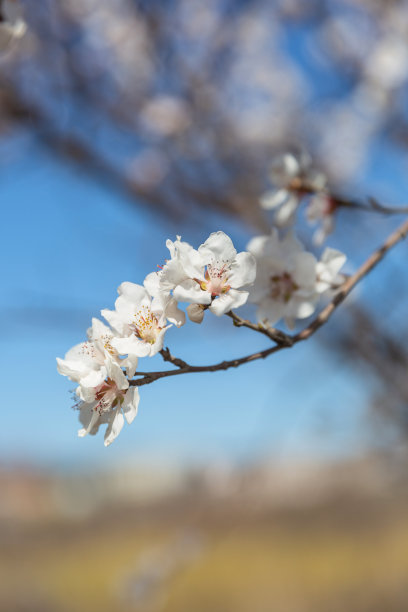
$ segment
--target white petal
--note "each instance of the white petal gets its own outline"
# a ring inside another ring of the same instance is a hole
[[[316,273],[317,261],[313,254],[306,252],[296,253],[293,258],[294,265],[293,278],[296,284],[302,287],[314,287],[316,280]]]
[[[114,415],[110,421],[105,433],[104,440],[104,445],[107,447],[114,441],[121,431],[124,425],[124,416],[120,410],[116,410],[116,411],[112,413]]]
[[[156,297],[160,292],[160,272],[152,272],[145,277],[144,284],[145,288],[152,297]]]
[[[163,347],[164,341],[164,336],[167,330],[172,325],[169,325],[162,329],[161,329],[154,344],[150,344],[150,351],[149,356],[153,356],[157,354]]]
[[[287,200],[278,210],[275,214],[274,221],[279,227],[283,227],[290,224],[294,222],[294,215],[296,211],[299,204],[299,199],[298,195],[291,192]]]
[[[74,382],[80,382],[81,378],[85,377],[92,369],[86,364],[82,362],[76,361],[67,361],[56,357],[57,365],[57,369],[60,374],[66,376]]]
[[[128,379],[132,379],[134,376],[137,368],[138,362],[138,357],[134,355],[127,355],[129,356],[124,359],[123,358],[122,364],[126,369],[126,374],[128,378]]]
[[[243,305],[247,301],[249,293],[245,291],[241,291],[233,289],[229,289],[228,293],[222,295],[214,300],[209,308],[210,311],[217,316],[221,316],[230,310],[235,309]]]
[[[202,258],[205,264],[207,264],[214,260],[223,261],[233,261],[237,253],[231,239],[222,230],[211,234],[205,242],[199,247],[198,251]]]
[[[126,332],[128,325],[127,321],[114,310],[102,309],[101,314],[108,322],[116,332],[122,335]]]
[[[78,437],[83,437],[92,431],[95,427],[99,420],[99,412],[94,410],[93,408],[95,404],[85,403],[81,408],[79,418],[80,422],[85,426],[78,431]]]
[[[173,295],[177,302],[186,302],[206,305],[211,303],[211,295],[206,291],[201,290],[197,282],[190,280],[185,281],[176,287],[173,292]]]
[[[270,175],[271,179],[274,184],[283,186],[287,184],[295,177],[299,174],[300,170],[299,162],[294,155],[288,153],[278,156],[276,156],[272,162],[270,170]]]
[[[315,296],[311,296],[307,299],[299,300],[292,299],[287,306],[287,315],[294,318],[301,319],[307,318],[313,314],[315,310],[317,300]]]
[[[228,276],[228,282],[233,288],[237,288],[254,283],[256,275],[256,261],[253,255],[248,252],[239,252],[237,255],[230,268],[230,272]]]
[[[257,258],[263,256],[265,252],[265,248],[267,243],[269,239],[269,236],[256,236],[250,240],[246,248],[251,253]]]
[[[122,407],[123,412],[126,420],[130,425],[136,416],[138,411],[138,407],[140,399],[139,389],[136,387],[131,387],[126,393]]]
[[[118,363],[111,359],[107,359],[106,364],[107,372],[107,376],[115,382],[119,390],[124,390],[128,388],[129,384],[127,379]]]
[[[88,336],[91,341],[100,339],[103,336],[108,336],[112,334],[112,330],[100,320],[94,317],[92,319],[92,327],[88,331]]]
[[[284,304],[276,300],[269,298],[265,298],[259,305],[257,312],[257,318],[258,322],[262,322],[266,320],[272,325],[279,321],[282,317],[284,313],[285,309]]]
[[[187,308],[187,313],[190,320],[195,323],[199,323],[199,324],[203,321],[204,315],[204,309],[198,304],[190,304]]]
[[[193,277],[200,273],[201,275],[203,265],[200,257],[196,251],[192,259],[197,261],[195,264],[191,262],[188,256],[178,259],[170,260],[162,269],[160,277],[160,283],[163,290],[170,291],[176,286],[191,276]],[[190,253],[192,254],[193,249]]]
[[[118,288],[118,293],[128,299],[128,301],[138,304],[144,300],[148,295],[146,290],[144,286],[140,285],[130,282],[123,282]]]
[[[165,305],[164,313],[166,317],[170,322],[175,324],[178,327],[184,325],[186,319],[185,312],[178,308],[178,303],[174,298],[170,298],[166,306]]]
[[[267,210],[272,209],[278,207],[282,205],[287,201],[290,196],[290,192],[286,189],[282,188],[283,189],[271,190],[263,194],[260,199],[260,203],[261,207]]]
[[[128,354],[137,357],[143,357],[147,356],[150,352],[150,345],[142,340],[137,338],[134,336],[130,336],[126,338],[116,338],[112,339],[111,343],[113,347],[117,350],[120,355],[124,355]]]
[[[210,311],[217,316],[221,316],[232,309],[234,301],[233,296],[230,295],[232,289],[228,293],[224,294],[217,298],[213,300],[213,301],[209,308]]]

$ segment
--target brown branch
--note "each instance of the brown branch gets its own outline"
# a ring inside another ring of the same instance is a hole
[[[168,349],[161,350],[162,358],[177,366],[177,370],[150,372],[136,372],[142,378],[130,381],[131,386],[140,386],[151,383],[158,379],[182,374],[219,371],[242,365],[259,359],[263,359],[274,353],[294,345],[309,338],[329,320],[336,308],[340,305],[355,286],[362,279],[385,257],[386,253],[402,240],[408,234],[408,219],[389,236],[383,245],[373,253],[361,266],[355,274],[346,279],[333,299],[308,326],[295,335],[288,335],[281,332],[282,335],[275,335],[278,330],[263,328],[243,319],[232,313],[227,313],[238,326],[244,326],[268,336],[277,344],[273,347],[239,358],[208,366],[193,366],[180,359],[173,357]]]
[[[391,206],[385,206],[379,203],[375,198],[371,197],[368,198],[368,204],[347,199],[331,194],[329,195],[337,207],[350,208],[357,209],[368,212],[378,212],[382,214],[387,214],[391,215],[398,214],[408,214],[408,207],[406,206],[395,207]]]
[[[408,214],[408,206],[385,206],[372,196],[367,198],[368,203],[358,201],[343,197],[328,190],[321,191],[317,190],[311,185],[307,183],[301,182],[292,190],[304,195],[316,195],[320,193],[325,193],[331,199],[334,208],[348,208],[361,210],[367,212],[378,212],[382,214],[387,214],[391,215],[398,214]]]
[[[248,328],[265,335],[279,345],[289,346],[293,346],[293,339],[291,335],[286,334],[280,330],[267,326],[261,323],[253,323],[248,320],[242,318],[237,315],[232,311],[226,313],[226,315],[233,319],[234,325],[238,327],[244,327]]]

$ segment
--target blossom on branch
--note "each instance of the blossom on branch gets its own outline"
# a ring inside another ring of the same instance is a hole
[[[78,399],[76,406],[80,412],[80,420],[83,426],[77,434],[82,437],[89,433],[93,435],[98,431],[100,425],[104,423],[108,424],[105,434],[105,446],[109,445],[119,434],[124,424],[124,417],[130,425],[136,415],[139,401],[139,393],[137,389],[129,388],[129,382],[121,368],[124,362],[119,359],[116,352],[112,348],[108,339],[101,348],[102,341],[100,337],[94,341],[89,341],[73,347],[67,354],[63,360],[57,358],[58,371],[72,380],[79,383],[76,392]],[[94,320],[91,333],[95,336],[97,327]],[[102,323],[98,322],[101,326],[105,327]]]
[[[319,263],[313,254],[305,251],[302,244],[297,240],[292,232],[288,233],[281,241],[275,227],[270,236],[261,236],[253,238],[248,245],[248,250],[255,256],[257,263],[257,274],[255,282],[250,291],[249,300],[257,305],[257,320],[261,323],[274,324],[283,318],[288,328],[293,328],[297,319],[303,319],[312,315],[316,308],[320,295],[331,287],[336,281],[340,269],[345,261],[345,255],[333,249],[326,249]]]
[[[207,240],[196,250],[192,248],[184,248],[178,252],[184,275],[173,289],[173,296],[179,302],[188,302],[191,306],[186,309],[192,321],[201,323],[202,318],[200,312],[203,308],[192,308],[192,305],[205,307],[219,317],[232,309],[243,305],[248,300],[248,291],[241,289],[253,283],[256,273],[256,263],[254,257],[248,252],[237,252],[230,238],[222,230],[211,234]]]
[[[116,301],[114,311],[105,309],[101,311],[102,316],[107,320],[117,334],[112,340],[112,347],[122,355],[128,355],[133,358],[138,357],[153,356],[163,348],[164,337],[166,330],[172,325],[166,325],[166,313],[162,303],[158,300],[152,302],[152,298],[145,287],[129,282],[123,282],[118,289],[119,296]]]
[[[274,219],[277,226],[283,227],[293,223],[295,213],[303,196],[311,192],[318,192],[324,189],[326,182],[326,178],[323,173],[313,168],[311,157],[305,152],[296,156],[292,154],[288,153],[278,156],[273,160],[270,170],[270,177],[274,188],[263,194],[260,201],[262,208],[267,209],[277,209]]]
[[[108,423],[104,438],[105,447],[110,445],[119,434],[123,427],[125,419],[130,425],[137,414],[139,399],[139,392],[137,388],[129,388],[129,383],[122,370],[115,360],[108,356],[103,367],[100,371],[94,372],[92,381],[90,377],[78,387],[77,392],[80,400],[77,406],[80,412],[80,420],[83,426],[78,433],[81,438],[88,434],[93,435],[97,433],[101,424]]]

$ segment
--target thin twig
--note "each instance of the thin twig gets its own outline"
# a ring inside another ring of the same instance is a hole
[[[164,359],[177,366],[177,370],[160,371],[144,373],[140,372],[136,373],[143,377],[129,382],[131,386],[143,386],[161,378],[189,373],[212,372],[224,370],[242,365],[259,359],[263,359],[274,353],[294,345],[309,338],[329,320],[336,308],[340,305],[355,286],[362,279],[383,259],[387,252],[403,239],[408,234],[408,219],[389,236],[383,245],[375,251],[371,255],[361,266],[354,275],[348,277],[340,287],[334,298],[306,328],[294,335],[287,335],[282,332],[282,336],[273,337],[278,330],[264,328],[260,328],[256,325],[239,317],[233,313],[227,313],[239,326],[244,326],[264,334],[272,339],[277,344],[267,349],[239,358],[207,366],[193,366],[180,359],[173,357],[168,349],[164,349],[161,353]],[[281,342],[283,337],[286,342]]]
[[[292,346],[293,342],[292,336],[288,335],[280,330],[264,325],[261,323],[256,324],[249,321],[240,317],[232,311],[230,311],[225,314],[233,319],[234,325],[238,327],[246,327],[255,331],[261,333],[265,335],[279,345]]]
[[[381,204],[375,197],[368,197],[366,202],[358,201],[343,197],[340,195],[327,190],[319,191],[312,185],[306,182],[301,182],[293,190],[299,194],[311,196],[321,194],[326,194],[333,204],[333,208],[348,208],[361,210],[367,212],[377,212],[383,214],[395,215],[400,214],[408,214],[408,206],[390,206]]]

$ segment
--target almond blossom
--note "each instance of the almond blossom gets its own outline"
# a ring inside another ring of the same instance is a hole
[[[145,287],[129,282],[123,282],[118,289],[119,296],[116,301],[114,311],[105,309],[101,311],[102,316],[107,320],[115,331],[116,335],[112,340],[112,346],[122,355],[126,354],[133,357],[155,356],[163,347],[164,336],[166,331],[171,325],[166,325],[166,310],[163,304],[163,300],[158,299],[152,302],[152,298]]]
[[[121,368],[122,363],[118,358],[116,353],[112,348],[109,340],[105,340],[105,345],[101,348],[101,338],[91,341],[74,346],[66,355],[64,360],[57,358],[58,371],[72,380],[79,383],[75,393],[79,399],[76,405],[80,412],[80,420],[83,426],[77,434],[82,437],[89,433],[96,434],[102,422],[108,424],[105,436],[105,446],[109,445],[119,434],[124,424],[124,417],[130,425],[136,415],[139,401],[139,392],[137,388],[129,388],[129,383]],[[96,335],[98,327],[94,318],[91,334]],[[101,326],[106,327],[102,323],[98,321]]]
[[[187,276],[182,264],[182,257],[188,257],[190,253],[194,250],[192,246],[187,243],[181,241],[181,237],[178,235],[176,241],[167,240],[166,245],[170,252],[170,259],[166,261],[165,266],[159,266],[160,269],[147,275],[144,281],[144,286],[153,298],[151,307],[160,309],[165,313],[167,320],[179,327],[185,323],[185,313],[178,308],[178,303],[171,293],[174,288],[180,283],[186,280]]]
[[[200,322],[201,317],[196,314],[207,308],[219,317],[232,309],[243,305],[248,299],[248,291],[240,289],[253,283],[256,273],[256,265],[254,257],[248,252],[237,253],[230,238],[222,230],[211,234],[207,240],[196,250],[185,243],[179,243],[177,247],[180,266],[183,273],[176,279],[177,283],[173,290],[173,296],[177,302],[187,302],[191,304],[186,310],[192,321]],[[172,270],[164,270],[165,278]]]
[[[261,206],[265,209],[277,209],[274,219],[277,226],[282,227],[291,224],[294,220],[294,216],[298,206],[303,196],[311,191],[319,191],[325,188],[326,178],[324,174],[313,168],[311,158],[305,151],[296,156],[290,153],[286,153],[275,158],[272,163],[270,171],[270,177],[273,184],[274,188],[263,194],[260,201]]]
[[[345,261],[345,255],[333,249],[326,249],[319,263],[313,254],[305,251],[301,243],[290,232],[280,241],[277,229],[273,229],[270,236],[260,236],[251,240],[247,248],[255,256],[257,263],[257,276],[254,284],[250,291],[249,300],[258,305],[257,318],[259,322],[266,322],[271,325],[283,318],[288,328],[293,328],[296,320],[306,318],[313,314],[321,293],[329,289],[335,282],[338,277],[338,273]]]
[[[77,432],[81,438],[88,434],[93,435],[97,433],[101,424],[108,423],[104,438],[104,446],[110,445],[119,434],[123,427],[125,419],[130,425],[137,414],[139,399],[139,391],[136,386],[129,388],[129,383],[118,363],[107,353],[104,366],[93,373],[79,385],[76,392],[80,399],[76,407],[80,410],[80,420],[83,427]]]
[[[105,363],[107,353],[121,366],[125,367],[129,378],[133,377],[137,366],[137,358],[133,357],[129,357],[121,359],[118,352],[112,345],[112,340],[114,337],[112,330],[97,319],[93,318],[91,327],[87,330],[88,340],[75,346],[68,351],[64,359],[57,358],[57,368],[60,374],[67,376],[74,382],[80,383],[93,372],[100,369]]]

